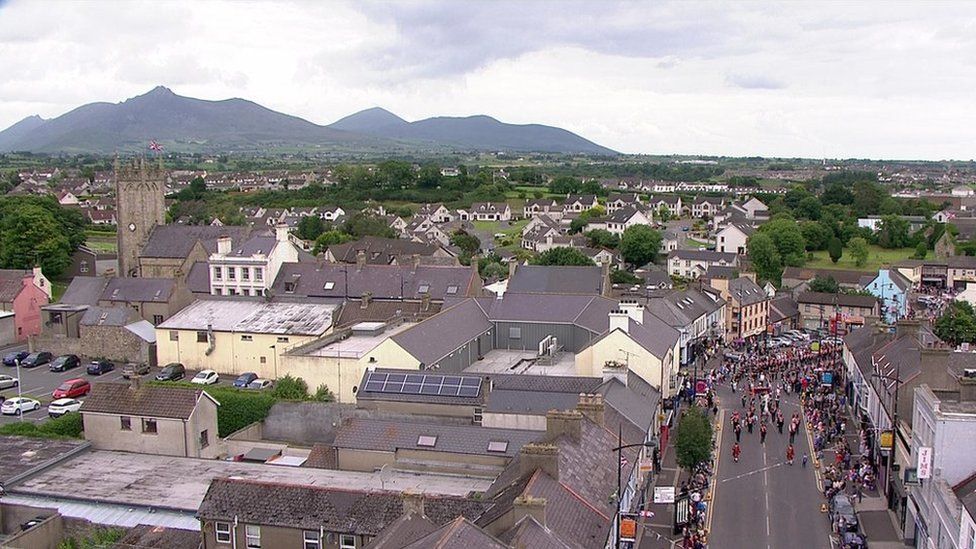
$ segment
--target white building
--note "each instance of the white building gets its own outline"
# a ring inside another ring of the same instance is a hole
[[[756,231],[753,227],[743,224],[738,224],[730,223],[716,233],[716,251],[726,253],[745,254],[747,239]]]
[[[253,237],[234,250],[230,237],[222,237],[218,240],[217,251],[210,256],[208,262],[210,273],[210,295],[228,295],[261,296],[273,283],[282,264],[298,262],[299,249],[289,240],[288,227],[279,225],[275,230],[274,236],[263,234]]]

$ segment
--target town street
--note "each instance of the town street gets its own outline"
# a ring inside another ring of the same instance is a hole
[[[719,389],[721,429],[719,435],[719,452],[713,494],[709,547],[713,549],[739,549],[743,548],[770,549],[793,547],[828,549],[832,547],[827,516],[820,509],[824,499],[817,488],[812,458],[805,469],[801,463],[803,454],[813,455],[804,421],[795,441],[795,464],[789,467],[786,462],[786,450],[789,440],[788,428],[781,435],[772,424],[763,447],[757,427],[752,435],[744,428],[741,435],[741,454],[739,463],[733,462],[731,449],[735,441],[734,433],[729,427],[731,414],[740,407],[741,391],[733,394],[725,384]],[[787,418],[800,408],[794,395],[782,400],[783,413]]]

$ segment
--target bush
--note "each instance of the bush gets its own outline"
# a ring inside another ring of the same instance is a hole
[[[50,420],[40,425],[38,430],[52,435],[75,438],[81,438],[83,431],[83,421],[80,413],[68,413]]]
[[[108,547],[112,546],[124,537],[126,531],[121,528],[111,528],[95,527],[95,528],[82,534],[78,534],[74,536],[66,538],[58,545],[58,549],[94,549]]]
[[[313,397],[313,400],[321,402],[335,402],[335,397],[327,385],[321,384],[317,389]]]
[[[263,420],[268,416],[270,409],[278,399],[270,392],[242,390],[229,386],[211,386],[204,390],[220,404],[217,410],[218,432],[219,437],[225,437],[242,428],[254,422]],[[157,382],[149,382],[153,384],[160,384],[168,386],[178,386],[199,389],[200,385],[193,385],[189,383]]]
[[[675,441],[677,464],[687,470],[692,470],[696,465],[710,460],[712,449],[712,425],[706,411],[699,407],[693,405],[683,415],[678,423]]]
[[[277,380],[271,393],[276,399],[293,400],[306,400],[309,396],[307,383],[300,377],[293,377],[289,374]]]

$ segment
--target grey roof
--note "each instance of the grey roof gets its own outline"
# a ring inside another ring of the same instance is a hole
[[[151,278],[111,277],[98,300],[103,301],[136,302],[168,302],[175,288],[175,280],[167,278]]]
[[[106,277],[98,277],[78,276],[73,278],[67,289],[59,302],[63,304],[82,305],[96,305],[102,293],[110,279]]]
[[[559,539],[553,531],[542,525],[530,515],[526,515],[511,528],[499,535],[499,539],[507,543],[512,547],[521,547],[537,549],[572,549],[572,546]]]
[[[92,326],[111,326],[122,327],[128,325],[138,318],[138,314],[128,306],[120,305],[118,306],[103,307],[95,306],[89,307],[85,312],[80,321],[81,325]]]
[[[209,295],[211,290],[210,285],[210,273],[209,264],[204,261],[199,261],[194,263],[190,269],[186,279],[186,285],[190,292],[197,294],[205,294]]]
[[[48,439],[13,436],[0,436],[0,485],[7,485],[15,478],[36,470],[56,461],[66,458],[72,453],[90,445],[87,441],[74,439]]]
[[[409,370],[386,368],[377,368],[365,371],[356,396],[357,400],[374,400],[427,403],[432,404],[451,404],[461,406],[477,406],[483,404],[487,393],[483,390],[475,397],[444,395],[436,395],[401,393],[397,393],[366,390],[366,378],[372,373],[395,373],[400,374],[413,372]],[[465,376],[478,376],[479,374],[464,373]]]
[[[743,306],[761,302],[768,299],[766,292],[761,288],[751,279],[747,277],[740,277],[729,282],[729,292],[731,296],[740,302]]]
[[[653,425],[658,403],[660,399],[660,393],[652,388],[652,394],[645,396],[640,395],[616,378],[611,378],[600,386],[596,392],[603,395],[605,407],[612,409],[644,433],[648,432]]]
[[[832,305],[836,304],[842,306],[864,308],[873,308],[877,307],[878,300],[875,296],[870,296],[843,294],[835,294],[819,292],[802,292],[797,296],[796,301],[801,304],[806,303],[813,304]]]
[[[774,323],[782,321],[789,318],[797,317],[799,313],[798,303],[789,295],[775,297],[770,303],[769,318],[769,323]]]
[[[703,277],[707,279],[722,279],[731,280],[736,278],[737,269],[732,266],[710,265],[707,269]]]
[[[484,306],[491,321],[515,321],[574,324],[596,333],[603,333],[609,326],[608,312],[616,307],[616,301],[601,297],[582,295],[530,294],[509,295],[506,291],[506,296],[501,299],[480,299],[479,302]]]
[[[976,474],[973,474],[952,488],[954,492],[970,516],[976,518]]]
[[[446,309],[418,324],[391,337],[394,341],[424,365],[432,365],[449,354],[492,328],[485,313],[474,299],[468,299]]]
[[[507,549],[508,546],[478,527],[465,517],[461,516],[437,530],[406,546],[402,549],[458,548],[473,549]]]
[[[580,393],[593,393],[602,382],[599,378],[579,376],[555,376],[520,374],[490,374],[491,391],[501,390],[524,391],[539,393],[573,393],[577,400]]]
[[[134,528],[129,529],[121,539],[110,547],[110,549],[129,549],[133,548],[148,549],[193,549],[203,547],[202,537],[200,531],[153,525],[140,524]]]
[[[655,356],[663,359],[679,340],[680,335],[678,331],[645,310],[641,323],[630,320],[629,334],[633,340],[650,352]]]
[[[367,544],[365,549],[400,549],[420,539],[437,530],[437,526],[422,514],[414,512],[407,512],[386,528],[376,537]]]
[[[262,254],[268,256],[277,244],[277,240],[274,235],[263,233],[251,237],[236,247],[232,251],[232,255],[236,255],[246,257]]]
[[[668,255],[669,258],[675,258],[683,260],[689,260],[715,262],[723,262],[734,265],[738,254],[704,250],[677,249],[679,250],[672,250]]]
[[[968,269],[976,269],[976,256],[951,256],[947,258],[949,268]]]
[[[818,276],[825,278],[832,277],[838,284],[855,286],[859,284],[861,277],[873,273],[869,271],[843,270],[841,269],[824,269],[800,267],[786,267],[782,276],[784,280],[788,279],[802,281],[807,281],[812,280]]]
[[[218,237],[226,235],[230,236],[233,244],[240,244],[251,232],[251,228],[238,226],[178,225],[173,224],[155,226],[140,254],[141,257],[176,258],[187,258],[197,241],[201,242],[209,253],[216,253]]]
[[[628,205],[617,210],[607,216],[605,220],[615,223],[624,223],[626,222],[639,213],[641,213],[637,207],[633,205]]]
[[[563,410],[574,409],[579,401],[579,392],[539,392],[520,390],[508,390],[495,388],[487,396],[484,411],[505,414],[515,414],[522,415],[526,414],[543,416],[550,410]]]
[[[188,419],[196,408],[198,402],[206,393],[201,389],[171,385],[144,385],[135,390],[127,383],[114,383],[104,382],[93,384],[91,392],[82,405],[81,413],[99,413],[184,419]]]
[[[374,299],[421,299],[421,289],[426,290],[432,300],[441,301],[447,297],[467,296],[469,287],[476,282],[472,267],[458,266],[368,265],[359,270],[356,265],[340,263],[317,262],[313,263],[291,263],[283,264],[272,286],[275,295],[286,295],[285,286],[287,282],[295,285],[292,294],[311,297],[338,298],[358,298],[369,291]]]
[[[537,440],[543,433],[525,430],[491,428],[475,426],[450,425],[405,421],[359,418],[349,418],[342,423],[337,430],[333,445],[340,450],[344,448],[388,452],[395,452],[400,449],[473,455],[494,455],[514,457],[523,445]],[[507,442],[505,450],[501,452],[488,452],[488,446],[491,441]],[[434,446],[428,447],[417,445],[419,436],[428,436],[437,437]]]
[[[555,266],[533,265],[519,265],[514,274],[508,281],[507,292],[512,293],[539,293],[601,295],[603,288],[603,277],[602,268],[598,266]]]
[[[402,239],[395,239],[367,236],[359,240],[342,244],[337,244],[329,247],[329,251],[338,262],[351,263],[356,263],[359,249],[365,251],[367,263],[387,265],[393,262],[397,257],[417,254],[424,256],[432,255],[438,250],[437,246],[414,242]]]
[[[292,303],[236,300],[202,299],[191,304],[159,325],[159,329],[197,330],[232,331],[236,332],[293,335],[306,335],[319,336],[326,332],[332,324],[333,314],[337,308],[335,304],[317,303]]]

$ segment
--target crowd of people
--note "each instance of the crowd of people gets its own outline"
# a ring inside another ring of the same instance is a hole
[[[682,549],[707,549],[707,542],[706,520],[708,509],[708,505],[704,498],[709,488],[712,474],[711,464],[703,463],[697,466],[689,479],[681,484],[680,492],[682,496],[688,495],[690,501],[688,521],[682,532],[681,545]]]

